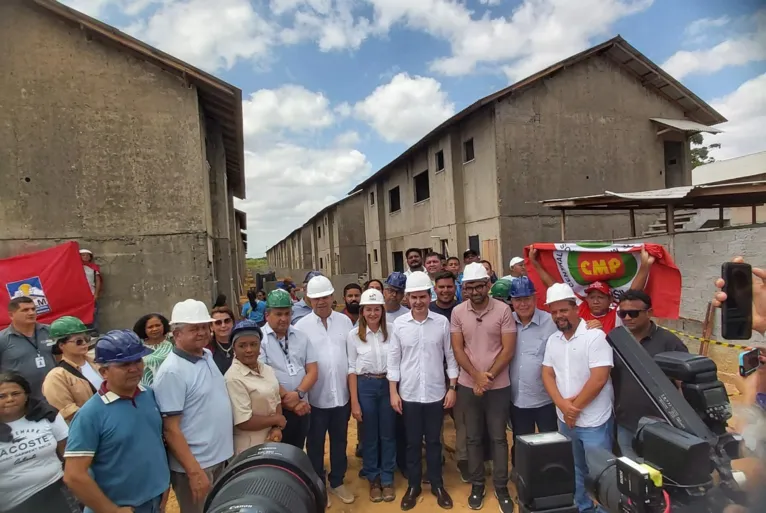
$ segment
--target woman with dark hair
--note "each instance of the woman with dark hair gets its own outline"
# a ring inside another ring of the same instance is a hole
[[[22,375],[12,373],[0,373],[0,498],[0,511],[7,513],[80,513],[78,503],[63,483],[63,467],[61,462],[68,435],[68,427],[62,416],[46,402],[32,397],[30,385]]]
[[[213,319],[211,340],[207,347],[212,353],[214,361],[222,374],[226,374],[232,362],[233,357],[232,346],[229,339],[231,333],[234,326],[235,319],[233,311],[227,306],[213,308],[211,315]]]
[[[381,280],[375,279],[371,279],[364,284],[364,290],[374,289],[380,291],[382,294],[383,290],[383,284]]]
[[[152,353],[143,358],[144,364],[144,369],[141,384],[145,386],[151,386],[155,375],[160,366],[173,349],[173,344],[170,339],[171,333],[169,322],[163,315],[156,313],[153,313],[142,316],[134,325],[133,330],[142,341],[144,346],[152,350]]]

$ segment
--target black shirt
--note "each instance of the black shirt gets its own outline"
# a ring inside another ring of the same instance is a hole
[[[429,306],[430,311],[437,313],[446,317],[451,322],[451,315],[454,309],[458,303],[454,302],[450,307],[444,308],[439,307],[436,302],[431,302]]]
[[[214,362],[218,368],[221,374],[225,374],[231,365],[233,357],[233,347],[231,343],[224,346],[219,345],[213,337],[207,349],[211,350]]]
[[[643,390],[638,382],[626,367],[622,360],[615,353],[614,366],[611,373],[615,396],[615,416],[617,424],[634,431],[638,428],[638,423],[641,417],[650,416],[661,417],[661,413]],[[675,351],[688,352],[688,349],[676,335],[652,322],[652,327],[649,335],[640,341],[642,347],[653,357],[657,354],[664,352]]]

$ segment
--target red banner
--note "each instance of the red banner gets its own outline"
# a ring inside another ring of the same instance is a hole
[[[616,299],[621,292],[630,288],[640,266],[642,247],[646,247],[647,252],[656,260],[650,269],[648,281],[644,289],[651,297],[655,316],[661,318],[677,319],[679,315],[681,295],[681,274],[669,254],[661,244],[621,244],[581,242],[579,243],[536,243],[525,248],[526,268],[538,291],[544,291],[545,287],[528,259],[529,251],[533,246],[538,252],[538,261],[543,268],[555,281],[569,284],[580,298],[584,299],[584,289],[591,283],[598,281],[607,283]],[[545,293],[538,293],[538,300],[545,301]]]
[[[38,314],[38,322],[49,323],[58,318],[67,315],[76,317],[88,324],[93,323],[94,299],[85,275],[77,242],[71,242],[40,251],[0,260],[0,330],[10,325],[7,306],[10,300],[16,297],[25,296],[34,300]]]

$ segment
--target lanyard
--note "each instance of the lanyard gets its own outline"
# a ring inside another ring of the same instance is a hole
[[[289,350],[288,333],[285,333],[284,346],[282,343],[278,338],[277,341],[279,345],[279,346],[283,353],[285,357],[286,362],[289,363],[290,358],[289,354]]]
[[[35,328],[34,341],[25,335],[21,334],[21,335],[35,350],[37,354],[37,356],[40,356],[39,343],[38,344],[37,332]]]

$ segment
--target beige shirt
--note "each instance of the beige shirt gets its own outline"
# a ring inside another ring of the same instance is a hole
[[[279,383],[272,368],[265,364],[259,362],[259,372],[254,371],[234,358],[231,366],[224,376],[233,412],[234,432],[234,447],[236,455],[251,447],[264,443],[271,428],[267,428],[259,431],[247,431],[236,428],[237,425],[247,421],[254,415],[259,416],[275,415],[281,402],[279,390]]]

